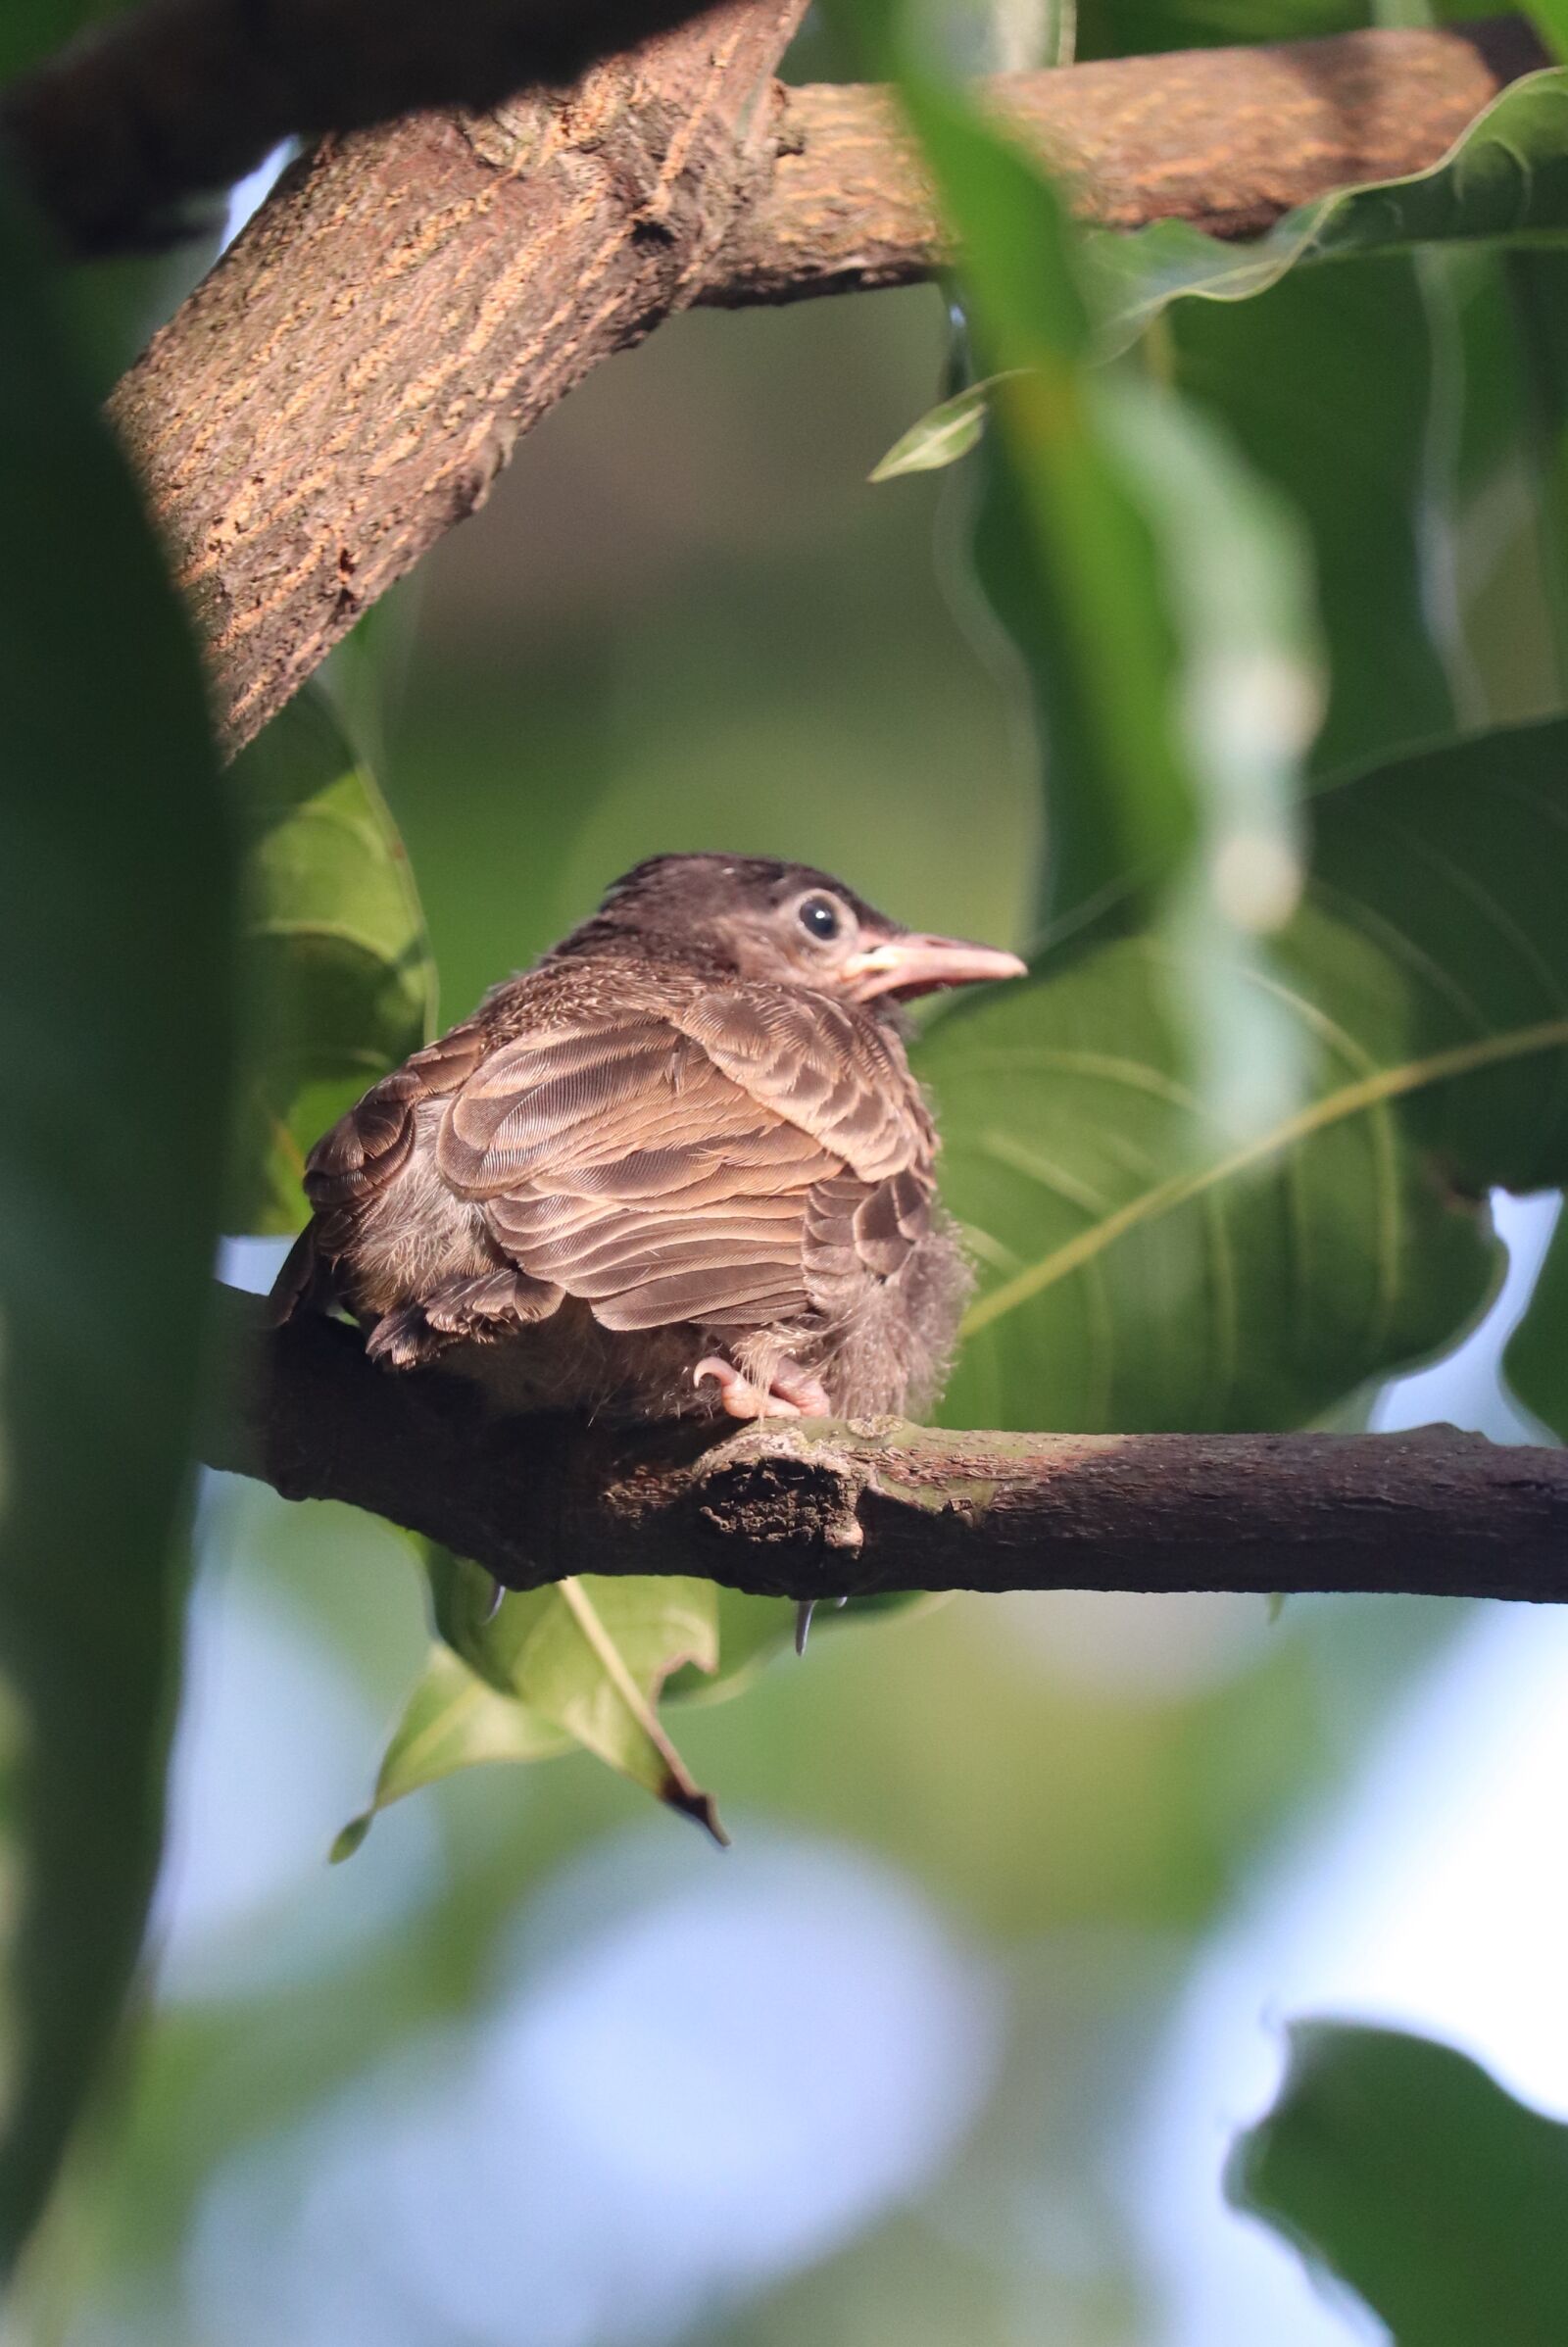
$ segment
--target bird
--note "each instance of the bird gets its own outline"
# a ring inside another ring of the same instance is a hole
[[[937,1197],[933,1115],[906,1055],[906,1003],[930,990],[1017,977],[1027,965],[1007,951],[904,928],[833,877],[805,863],[706,853],[653,856],[612,883],[595,913],[522,973],[492,989],[472,1014],[375,1083],[310,1150],[303,1181],[311,1215],[273,1288],[273,1318],[346,1310],[362,1327],[369,1359],[394,1372],[439,1369],[470,1378],[502,1411],[572,1408],[614,1422],[913,1415],[931,1407],[950,1364],[971,1275],[957,1230]]]

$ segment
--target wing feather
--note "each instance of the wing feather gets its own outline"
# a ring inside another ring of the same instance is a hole
[[[313,1209],[319,1215],[355,1205],[386,1185],[406,1165],[416,1141],[416,1111],[421,1102],[456,1092],[471,1077],[483,1058],[486,1038],[479,1021],[467,1021],[420,1051],[369,1090],[313,1148],[305,1164],[304,1187]]]
[[[482,1055],[452,1098],[437,1138],[437,1166],[454,1192],[482,1205],[495,1242],[525,1272],[587,1300],[603,1325],[627,1331],[691,1320],[715,1329],[754,1329],[851,1299],[857,1282],[889,1276],[908,1250],[908,1200],[925,1195],[917,1170],[929,1156],[930,1129],[897,1046],[868,1020],[818,1000],[758,988],[677,993],[634,1010],[581,1015],[535,1027]]]

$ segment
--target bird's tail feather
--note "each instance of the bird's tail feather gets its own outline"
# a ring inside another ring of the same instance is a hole
[[[336,1297],[329,1264],[323,1259],[317,1245],[316,1224],[314,1217],[300,1232],[273,1284],[269,1298],[270,1322],[281,1327],[302,1311],[328,1312]]]

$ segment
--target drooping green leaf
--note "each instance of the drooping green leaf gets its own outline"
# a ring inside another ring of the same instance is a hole
[[[1273,2110],[1235,2144],[1225,2183],[1232,2202],[1275,2226],[1315,2266],[1355,2290],[1388,2325],[1398,2347],[1476,2347],[1484,2340],[1511,2347],[1557,2347],[1568,2334],[1568,2127],[1514,2100],[1474,2061],[1450,2047],[1394,2029],[1307,2021],[1291,2027],[1288,2073]]]
[[[1497,241],[1491,234],[1507,206],[1502,182],[1517,171],[1523,211],[1549,218],[1568,184],[1553,143],[1566,117],[1561,76],[1516,88],[1499,116],[1487,116],[1445,167],[1413,183],[1328,200],[1254,248],[1208,249],[1199,270],[1217,298],[1178,300],[1162,314],[1156,339],[1174,379],[1225,420],[1255,466],[1298,506],[1310,530],[1328,636],[1331,698],[1313,760],[1318,772],[1341,772],[1450,732],[1516,720],[1563,704],[1567,635],[1560,454],[1568,371],[1558,358],[1565,260],[1539,236]],[[1112,272],[1139,270],[1139,239],[1092,244]],[[1368,400],[1365,356],[1378,351],[1377,397]]]
[[[245,843],[242,978],[249,1041],[241,1073],[230,1229],[255,1233],[292,1233],[306,1218],[300,1176],[309,1147],[377,1077],[426,1041],[434,1026],[436,976],[414,878],[394,825],[367,765],[357,759],[325,699],[308,690],[295,698],[234,763],[232,786]]]
[[[903,434],[867,475],[872,485],[916,472],[940,469],[956,462],[978,445],[984,431],[994,388],[1000,378],[993,376],[970,384],[930,410]]]
[[[1524,1406],[1563,1441],[1568,1442],[1568,1209],[1560,1207],[1557,1224],[1528,1307],[1505,1348],[1503,1367],[1507,1383]]]
[[[437,1626],[445,1641],[418,1685],[384,1759],[370,1810],[345,1830],[336,1854],[356,1849],[374,1810],[460,1768],[494,1759],[535,1759],[580,1744],[664,1802],[699,1821],[720,1843],[726,1839],[710,1797],[694,1785],[659,1717],[659,1700],[666,1679],[687,1665],[710,1674],[718,1664],[718,1593],[713,1584],[690,1576],[584,1576],[505,1597],[493,1612],[493,1584],[480,1569],[434,1549],[428,1557]]]
[[[14,1785],[0,2098],[0,2266],[9,2265],[40,2206],[68,2134],[104,2059],[135,1959],[160,1843],[166,1736],[177,1677],[190,1435],[227,1108],[233,863],[198,661],[123,463],[104,428],[23,212],[0,191],[0,995],[5,1001],[5,1115],[0,1120],[0,1662],[8,1685]]]
[[[436,1642],[383,1756],[369,1806],[341,1830],[329,1854],[338,1863],[359,1849],[376,1814],[407,1795],[466,1768],[491,1762],[524,1762],[557,1756],[572,1747],[570,1735],[550,1725],[525,1702],[489,1685],[448,1646]]]
[[[1568,234],[1568,72],[1555,69],[1525,77],[1502,91],[1435,168],[1406,177],[1335,192],[1287,214],[1266,235],[1244,244],[1221,241],[1183,221],[1160,221],[1130,233],[1094,232],[1085,243],[1098,286],[1098,310],[1106,347],[1121,347],[1136,338],[1170,302],[1184,296],[1228,303],[1251,299],[1298,266],[1448,241],[1527,242]]]
[[[1076,1429],[1255,1428],[1300,1424],[1365,1380],[1446,1345],[1492,1294],[1499,1264],[1481,1199],[1493,1185],[1523,1191],[1560,1183],[1568,1169],[1568,925],[1561,920],[1561,858],[1568,822],[1568,720],[1495,734],[1381,768],[1321,798],[1306,900],[1278,942],[1278,975],[1253,976],[1296,1025],[1309,1079],[1303,1102],[1272,1127],[1240,1137],[1212,1124],[1183,1081],[1170,1017],[1173,950],[1156,935],[1112,939],[933,1023],[917,1050],[920,1069],[937,1093],[945,1134],[944,1197],[971,1233],[983,1278],[946,1413],[953,1424]]]
[[[524,1762],[556,1757],[581,1743],[664,1799],[666,1771],[678,1771],[682,1808],[723,1838],[710,1799],[695,1790],[658,1721],[655,1705],[725,1701],[750,1687],[767,1660],[793,1651],[797,1609],[791,1600],[754,1596],[705,1582],[635,1580],[629,1608],[617,1607],[615,1592],[627,1585],[608,1576],[580,1580],[607,1633],[614,1636],[640,1693],[638,1713],[628,1720],[621,1705],[605,1705],[598,1741],[517,1693],[512,1662],[491,1649],[497,1628],[482,1618],[492,1599],[487,1577],[439,1553],[430,1559],[442,1626],[457,1644],[436,1643],[384,1755],[370,1804],[344,1828],[332,1847],[334,1861],[358,1850],[377,1813],[398,1799],[467,1767],[501,1761]],[[820,1608],[813,1635],[880,1613],[928,1611],[946,1597],[913,1591],[858,1600],[852,1609]],[[574,1714],[597,1692],[594,1683],[572,1693],[569,1678],[583,1666],[568,1648],[562,1687]],[[657,1625],[651,1641],[626,1629],[625,1612]],[[647,1668],[646,1655],[665,1652],[662,1674]],[[652,1737],[636,1732],[635,1717],[652,1722]],[[477,1657],[478,1668],[465,1660],[459,1646]],[[514,1626],[505,1626],[509,1657]]]

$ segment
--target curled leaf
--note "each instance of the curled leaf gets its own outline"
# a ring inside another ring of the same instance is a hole
[[[1097,230],[1086,238],[1104,347],[1123,349],[1172,301],[1188,295],[1220,302],[1242,302],[1267,290],[1297,266],[1457,241],[1527,244],[1568,230],[1568,70],[1531,73],[1508,87],[1472,123],[1438,164],[1413,175],[1332,192],[1287,214],[1264,236],[1244,244],[1219,240],[1183,221],[1159,221],[1131,233]]]
[[[555,1756],[576,1743],[700,1825],[721,1845],[728,1840],[710,1796],[694,1783],[658,1714],[665,1679],[686,1666],[710,1675],[718,1665],[717,1592],[712,1583],[689,1577],[579,1576],[533,1591],[510,1593],[495,1610],[488,1574],[440,1550],[428,1558],[438,1625],[446,1644],[436,1647],[383,1759],[370,1809],[340,1834],[333,1856],[346,1856],[358,1847],[376,1809],[463,1768],[494,1760],[526,1761]]]
[[[1007,370],[968,385],[930,410],[906,431],[867,475],[873,485],[907,474],[942,468],[958,461],[978,444],[986,427],[994,386],[1019,370]]]

